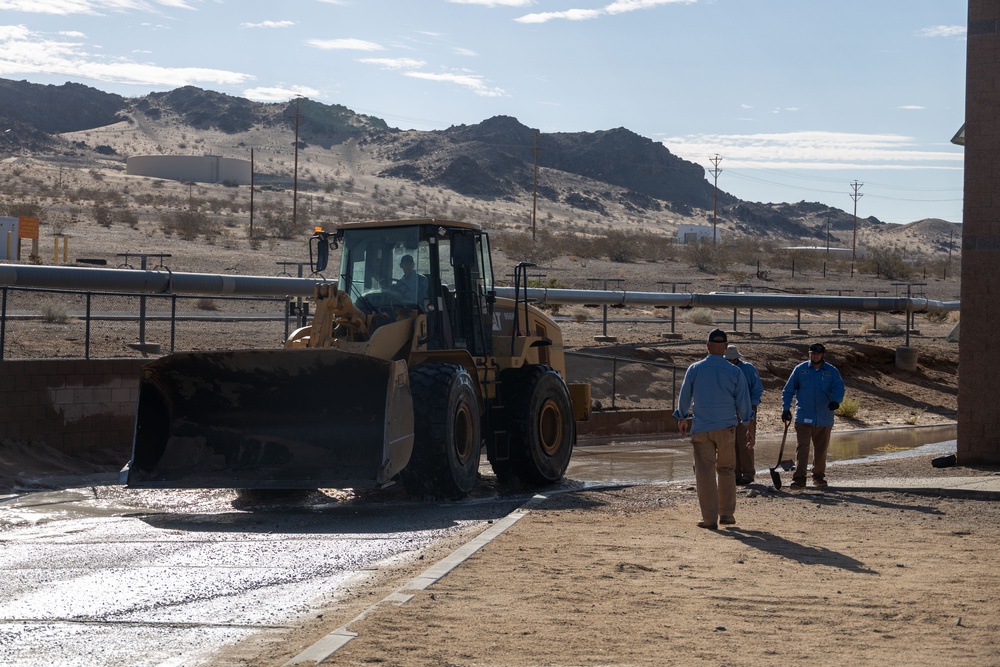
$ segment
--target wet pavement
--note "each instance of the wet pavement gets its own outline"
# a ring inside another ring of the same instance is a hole
[[[0,655],[0,664],[12,667],[49,666],[171,666],[216,665],[211,654],[246,637],[296,626],[297,621],[334,601],[359,580],[400,559],[413,559],[431,544],[446,537],[471,532],[510,513],[523,499],[494,499],[490,502],[444,503],[341,502],[319,495],[311,502],[236,509],[232,491],[134,491],[112,486],[96,486],[19,494],[0,498]]]
[[[662,483],[693,478],[692,448],[688,439],[674,436],[670,437],[625,440],[617,439],[581,441],[576,448],[567,475],[571,479],[591,483]],[[939,449],[943,453],[955,451],[956,425],[844,431],[833,431],[828,457],[830,463],[889,456],[907,452],[932,443],[942,443]],[[758,438],[755,448],[755,463],[759,474],[767,475],[767,469],[777,464],[781,435],[766,435]],[[795,444],[794,432],[790,430],[785,446],[783,458],[794,458]]]

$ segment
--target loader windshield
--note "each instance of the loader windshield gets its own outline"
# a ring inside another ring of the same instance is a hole
[[[427,241],[420,238],[419,226],[359,229],[345,231],[340,275],[342,288],[347,291],[360,308],[372,311],[385,306],[415,306],[424,310],[428,293],[428,274],[430,266],[430,255]]]

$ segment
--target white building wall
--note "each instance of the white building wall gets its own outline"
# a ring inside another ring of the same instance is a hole
[[[130,175],[145,176],[172,180],[217,183],[228,181],[247,186],[251,181],[251,164],[249,160],[211,156],[168,155],[166,156],[130,156],[126,162],[126,173]]]
[[[712,240],[713,234],[713,226],[707,225],[679,225],[677,239],[680,244],[696,242],[703,240]],[[718,229],[716,241],[722,240],[722,231]]]

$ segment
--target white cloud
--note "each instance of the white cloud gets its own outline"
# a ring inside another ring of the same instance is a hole
[[[461,47],[455,47],[453,51],[456,55],[472,57],[478,56],[477,52],[467,48]]]
[[[194,9],[187,0],[155,0],[155,3],[147,0],[0,0],[0,10],[6,10],[40,14],[69,15],[83,14],[88,15],[99,15],[112,11],[134,10],[150,12],[156,12],[154,4],[166,7],[181,9]]]
[[[730,135],[691,135],[665,138],[661,141],[673,154],[698,163],[704,163],[708,157],[717,154],[723,156],[729,166],[749,168],[790,168],[812,170],[844,169],[877,167],[891,169],[962,169],[964,156],[961,151],[938,151],[922,149],[912,137],[892,134],[865,134],[819,131]]]
[[[87,34],[77,31],[60,31],[57,33],[61,36],[72,38],[85,38]]]
[[[917,33],[918,36],[925,37],[964,37],[967,32],[967,27],[958,25],[938,25],[921,29]]]
[[[561,19],[574,21],[596,19],[604,13],[600,10],[571,9],[565,11],[530,14],[514,19],[516,22],[529,24],[544,23],[553,20]]]
[[[423,72],[406,72],[404,76],[432,81],[451,83],[471,89],[477,95],[487,97],[500,97],[506,94],[502,89],[488,87],[483,81],[482,77],[477,75],[450,73],[438,74]]]
[[[294,26],[296,22],[287,20],[279,21],[273,21],[267,20],[257,23],[241,23],[240,28],[285,28]]]
[[[393,70],[412,69],[423,67],[426,63],[425,61],[409,58],[364,58],[357,61],[368,64],[375,64],[381,66],[385,69]]]
[[[572,9],[561,11],[529,14],[513,19],[517,22],[528,24],[544,23],[553,20],[568,20],[575,21],[596,19],[604,15],[613,15],[655,7],[668,4],[692,4],[698,0],[617,0],[599,9]]]
[[[903,105],[897,107],[897,109],[906,110],[922,110],[927,107],[920,105]]]
[[[87,52],[78,42],[46,39],[39,33],[34,33],[23,26],[0,26],[0,76],[35,74],[55,74],[121,84],[170,87],[210,84],[225,86],[241,85],[253,79],[251,75],[238,72],[205,68],[171,68],[119,58],[112,59]]]
[[[535,0],[447,0],[454,4],[462,4],[486,6],[491,8],[496,6],[517,7],[523,7],[535,4]]]
[[[327,40],[315,39],[307,40],[307,45],[324,50],[346,50],[377,51],[384,50],[384,47],[376,43],[358,39],[348,38],[346,39],[333,39]]]
[[[615,14],[645,9],[667,4],[693,4],[697,0],[618,0],[606,6],[603,10],[609,14]]]
[[[305,97],[314,98],[319,95],[319,91],[313,88],[304,86],[293,86],[289,87],[260,87],[247,89],[243,91],[245,97],[252,100],[263,102],[280,102],[285,101],[299,97]]]

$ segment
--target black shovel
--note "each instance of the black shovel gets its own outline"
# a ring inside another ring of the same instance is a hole
[[[782,460],[783,452],[789,427],[791,422],[785,422],[785,426],[778,457],[778,460],[775,467],[770,468],[770,473],[773,485],[775,489],[780,489],[782,485],[780,474],[777,469],[780,468],[785,471],[791,471],[795,469],[794,462],[790,459]]]

